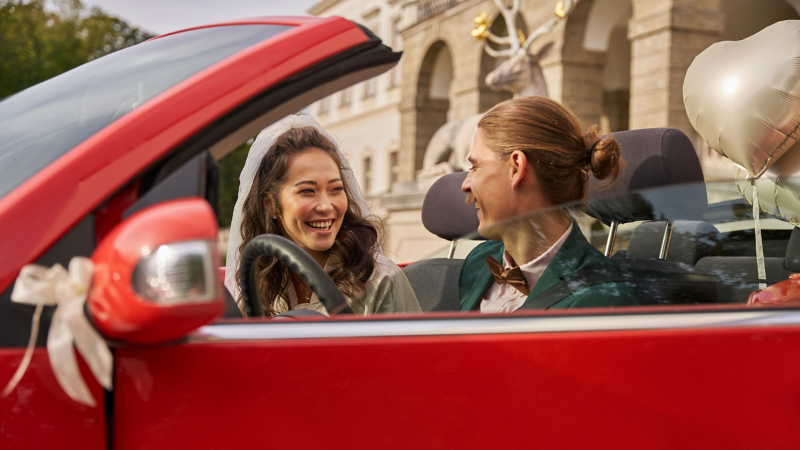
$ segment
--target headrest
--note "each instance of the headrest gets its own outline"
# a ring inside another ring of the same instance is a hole
[[[717,229],[709,223],[704,221],[696,221],[675,220],[666,261],[695,265],[697,261],[703,257],[714,255],[719,246],[718,233]],[[626,257],[636,259],[658,259],[665,229],[666,222],[661,221],[643,223],[634,229],[629,242]]]
[[[784,262],[786,269],[795,272],[800,272],[800,228],[796,227],[792,231],[787,248]]]
[[[696,152],[689,138],[681,130],[666,128],[655,128],[616,132],[612,134],[620,144],[625,167],[617,181],[603,190],[598,189],[605,182],[591,177],[586,212],[607,225],[614,219],[621,223],[643,220],[659,220],[692,219],[701,216],[707,210],[707,197],[703,174]]]
[[[421,212],[423,224],[428,231],[444,239],[453,240],[475,232],[479,225],[477,210],[474,205],[465,203],[466,194],[461,190],[461,186],[466,178],[468,172],[462,171],[443,176],[433,183],[426,195],[423,203]]]

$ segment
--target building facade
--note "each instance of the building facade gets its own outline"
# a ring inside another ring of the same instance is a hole
[[[375,80],[339,92],[313,105],[311,111],[341,141],[376,212],[385,220],[389,256],[398,261],[414,261],[447,244],[423,230],[419,213],[425,189],[417,180],[427,145],[435,131],[448,121],[463,119],[482,112],[511,95],[490,90],[483,79],[500,62],[483,51],[484,44],[470,37],[476,15],[487,12],[494,34],[504,35],[505,25],[493,0],[324,0],[309,11],[315,15],[339,15],[369,27],[387,44],[404,53],[400,66]],[[529,48],[533,54],[552,41],[555,48],[541,62],[550,97],[565,104],[587,125],[597,124],[602,132],[655,127],[672,127],[684,131],[693,141],[708,180],[729,179],[732,175],[732,163],[710,150],[692,128],[683,105],[682,87],[685,74],[694,57],[713,43],[724,40],[740,40],[775,22],[798,18],[800,0],[581,0],[569,16]],[[527,34],[552,17],[557,0],[522,0],[517,27]]]

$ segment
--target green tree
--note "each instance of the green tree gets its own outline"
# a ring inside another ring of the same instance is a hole
[[[120,19],[109,15],[97,8],[88,9],[78,0],[56,0],[48,4],[54,6],[46,9],[45,0],[0,0],[0,99],[46,80],[92,60],[150,39],[153,35],[132,26]],[[250,145],[244,144],[219,161],[220,178],[218,219],[221,227],[229,227],[238,191],[238,179],[245,162]]]
[[[222,158],[218,161],[219,169],[218,220],[220,227],[230,227],[232,216],[235,204],[238,194],[239,180],[239,176],[244,166],[252,141],[249,141]]]
[[[87,10],[79,0],[57,0],[50,3],[54,8],[45,8],[45,0],[0,0],[0,99],[8,96],[53,77],[96,58],[151,38],[153,35],[134,27],[119,19],[106,14],[98,8]]]

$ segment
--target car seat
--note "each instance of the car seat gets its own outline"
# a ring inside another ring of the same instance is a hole
[[[694,267],[695,263],[702,258],[715,255],[719,252],[719,233],[713,225],[704,221],[677,220],[673,223],[667,252],[663,260],[659,260],[663,239],[669,222],[663,221],[645,222],[635,228],[630,239],[626,256],[622,258],[613,258],[617,263],[642,276],[635,284],[640,297],[647,304],[680,303],[708,303],[717,301],[717,288],[713,276],[701,268]],[[691,276],[691,280],[685,278]]]
[[[665,260],[671,262],[693,266],[703,257],[714,256],[719,256],[721,244],[718,231],[713,225],[705,221],[697,220],[676,220],[673,224],[668,249]],[[629,241],[626,257],[634,259],[658,259],[667,221],[652,221],[643,223],[635,228]]]
[[[720,281],[717,285],[719,300],[728,303],[745,303],[752,292],[759,289],[758,280],[757,260],[755,256],[710,256],[699,259],[695,267],[719,277]],[[787,279],[793,273],[800,272],[800,230],[796,226],[791,233],[784,257],[768,256],[764,258],[766,274],[766,284],[770,285]]]
[[[473,234],[475,238],[483,239],[475,234],[479,224],[475,205],[465,203],[466,194],[460,190],[468,172],[457,172],[440,178],[431,186],[425,197],[421,212],[423,224],[428,231],[441,238],[451,241],[450,257],[424,260],[406,266],[403,270],[413,289],[423,311],[460,311],[460,300],[458,294],[459,277],[463,259],[452,259],[457,239]]]
[[[602,189],[602,181],[591,178],[586,212],[611,228],[606,249],[606,255],[612,254],[617,224],[639,221],[653,221],[638,226],[633,232],[625,257],[614,257],[624,274],[629,276],[641,304],[716,302],[717,290],[712,276],[693,266],[694,262],[714,250],[713,239],[708,236],[715,228],[709,224],[694,220],[705,213],[708,205],[703,173],[695,149],[687,136],[679,130],[667,128],[656,128],[612,133],[620,145],[625,166],[618,180],[608,188]]]

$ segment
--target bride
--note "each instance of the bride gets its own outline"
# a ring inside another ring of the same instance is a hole
[[[408,281],[399,267],[382,254],[379,239],[379,223],[374,220],[349,166],[332,137],[310,116],[291,115],[263,130],[252,145],[240,177],[239,192],[233,215],[227,253],[225,284],[243,311],[238,283],[239,258],[246,244],[256,236],[268,233],[278,234],[291,240],[310,255],[324,270],[343,294],[352,310],[357,314],[420,312],[420,306]],[[311,309],[327,315],[325,307],[303,281],[277,259],[265,256],[258,263],[258,291],[265,313],[270,317],[293,309]]]

